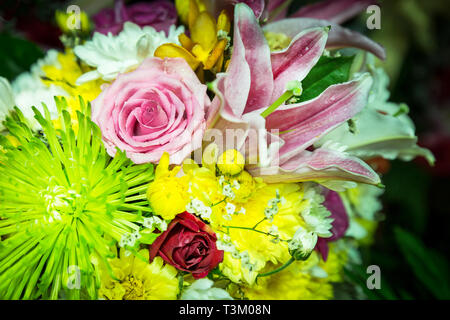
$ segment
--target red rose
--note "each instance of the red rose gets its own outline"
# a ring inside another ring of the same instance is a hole
[[[162,257],[166,262],[180,270],[186,271],[191,273],[196,280],[204,277],[223,260],[224,252],[216,248],[216,235],[209,226],[194,216],[186,212],[177,215],[168,226],[167,230],[158,237],[150,247],[150,262],[158,255]]]

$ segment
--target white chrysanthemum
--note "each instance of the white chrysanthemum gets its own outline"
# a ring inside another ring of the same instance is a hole
[[[177,27],[173,24],[169,30],[168,37],[163,31],[157,32],[154,28],[147,26],[142,28],[135,24],[130,22],[126,22],[121,32],[115,36],[110,33],[106,35],[99,33],[94,33],[92,40],[77,46],[73,49],[75,53],[82,61],[97,69],[86,73],[76,80],[78,85],[96,79],[101,78],[106,81],[110,81],[115,79],[119,73],[125,73],[137,67],[145,58],[153,56],[155,50],[161,45],[165,43],[175,43],[179,45],[178,36],[185,31],[183,26]]]
[[[40,59],[32,65],[29,72],[25,72],[19,75],[12,83],[4,86],[4,89],[9,92],[10,97],[13,97],[13,102],[10,108],[15,105],[21,110],[24,116],[29,122],[33,130],[41,129],[39,123],[35,120],[32,108],[34,105],[41,113],[43,112],[42,103],[46,104],[51,115],[52,119],[56,119],[58,115],[56,105],[54,100],[54,96],[67,96],[68,94],[65,90],[60,87],[54,85],[48,86],[41,81],[41,77],[46,76],[42,70],[42,66],[47,65],[53,65],[56,67],[61,67],[57,59],[58,52],[55,50],[49,50],[44,58]],[[1,93],[3,103],[5,100],[3,90]]]
[[[204,278],[195,281],[192,285],[185,290],[184,291],[181,297],[181,300],[233,300],[229,293],[223,289],[213,287],[214,282],[206,278]]]
[[[13,107],[15,103],[13,93],[10,85],[8,80],[6,78],[0,77],[0,131],[4,130],[4,126],[2,122],[5,120],[6,116]]]
[[[47,86],[37,77],[32,74],[27,72],[19,76],[12,84],[14,96],[15,104],[22,112],[24,116],[30,123],[33,130],[38,130],[40,126],[36,119],[34,119],[34,113],[32,109],[33,106],[37,108],[40,112],[43,112],[42,103],[45,103],[51,115],[52,119],[56,119],[58,115],[56,104],[54,100],[54,96],[67,96],[68,94],[65,90],[58,86],[53,85]]]

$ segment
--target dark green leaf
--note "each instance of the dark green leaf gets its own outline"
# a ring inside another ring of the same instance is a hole
[[[325,89],[334,84],[346,82],[349,77],[350,68],[354,57],[332,57],[322,56],[317,63],[311,70],[307,76],[302,82],[302,86],[304,90],[300,97],[300,101],[306,101],[314,98],[321,94]]]
[[[29,71],[31,65],[44,55],[43,51],[35,44],[24,39],[5,33],[0,33],[0,61],[3,61],[0,65],[0,75],[11,81],[22,72]]]
[[[431,249],[426,247],[418,238],[406,231],[398,227],[394,229],[394,231],[397,243],[400,249],[411,268],[417,279],[419,281],[438,299],[449,299],[450,295],[448,277],[448,264],[444,257],[435,252]]]

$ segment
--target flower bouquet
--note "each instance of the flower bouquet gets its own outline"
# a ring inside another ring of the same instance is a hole
[[[287,16],[290,1],[230,1],[176,0],[125,5],[122,0],[92,16],[82,11],[56,11],[56,20],[62,31],[63,51],[48,50],[45,57],[11,82],[0,77],[0,265],[0,299],[329,299],[360,292],[343,274],[347,266],[360,263],[358,247],[370,243],[379,220],[383,218],[379,196],[384,192],[380,177],[391,159],[409,160],[420,155],[433,162],[433,154],[416,145],[415,130],[406,105],[389,102],[388,78],[376,60],[386,58],[382,47],[363,35],[339,25],[363,10],[373,1],[325,1],[303,7]]]

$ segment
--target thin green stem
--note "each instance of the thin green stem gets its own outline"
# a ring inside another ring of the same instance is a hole
[[[296,260],[292,257],[285,263],[285,264],[280,267],[276,269],[266,273],[260,274],[257,276],[258,278],[263,277],[269,276],[274,274],[280,272],[286,268]]]
[[[276,238],[279,236],[271,234],[267,232],[265,232],[248,227],[230,226],[223,226],[221,227],[227,228],[227,232],[230,229],[237,229],[253,231],[258,233],[262,234]],[[289,240],[278,239],[281,241],[287,241]]]
[[[287,100],[291,98],[293,96],[293,92],[292,90],[288,90],[280,96],[276,101],[265,110],[261,113],[261,116],[265,118],[269,115],[274,111]]]
[[[220,204],[220,203],[224,203],[222,202],[226,201],[226,196],[224,199],[216,203],[211,205],[211,207],[213,207]]]
[[[267,219],[265,218],[263,218],[263,219],[254,225],[252,229],[256,229],[256,227],[264,221]]]

